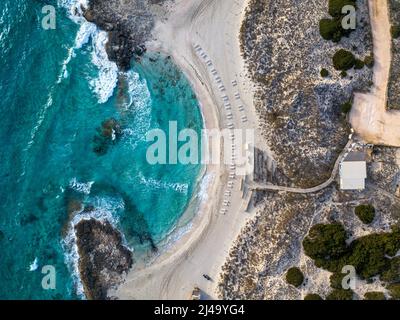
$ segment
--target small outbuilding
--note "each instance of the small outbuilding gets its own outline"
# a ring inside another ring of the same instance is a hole
[[[361,190],[365,189],[365,181],[367,177],[366,156],[364,152],[350,152],[340,165],[340,188],[343,190]]]

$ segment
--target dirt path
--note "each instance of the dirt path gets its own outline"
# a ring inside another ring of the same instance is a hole
[[[352,110],[350,114],[350,122],[353,128],[358,135],[367,142],[379,145],[384,145],[400,147],[400,111],[386,111],[387,101],[387,91],[389,79],[391,62],[391,39],[389,13],[388,4],[386,0],[369,0],[370,14],[371,23],[373,38],[375,64],[374,69],[373,86],[369,93],[356,93],[354,97],[354,102]]]

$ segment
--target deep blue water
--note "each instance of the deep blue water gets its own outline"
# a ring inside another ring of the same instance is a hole
[[[168,58],[157,54],[147,55],[126,74],[119,74],[114,64],[106,59],[104,49],[105,34],[100,32],[91,24],[72,20],[64,5],[69,1],[1,0],[0,5],[0,143],[0,299],[70,299],[79,298],[74,278],[73,247],[71,220],[76,221],[84,217],[95,217],[110,220],[122,231],[128,245],[138,251],[149,249],[152,241],[157,246],[173,228],[193,197],[201,169],[201,165],[150,165],[146,160],[146,151],[149,145],[144,136],[151,128],[160,128],[167,132],[169,121],[177,121],[178,129],[191,128],[198,132],[202,129],[202,120],[197,101],[188,82]],[[56,30],[45,30],[41,27],[42,7],[51,3],[58,9]],[[41,268],[45,265],[54,265],[57,273],[55,290],[43,290]],[[113,118],[120,126],[122,134],[113,140],[105,140],[101,135],[102,123]]]

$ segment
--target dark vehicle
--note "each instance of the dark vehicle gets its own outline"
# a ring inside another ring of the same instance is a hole
[[[203,276],[206,280],[211,281],[212,281],[211,277],[205,274],[203,274]]]

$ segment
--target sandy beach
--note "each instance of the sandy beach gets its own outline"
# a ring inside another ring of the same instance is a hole
[[[369,4],[374,48],[374,55],[375,63],[373,71],[374,71],[373,86],[369,93],[356,93],[354,97],[354,101],[352,110],[350,114],[350,123],[357,134],[364,140],[369,143],[383,145],[400,147],[400,112],[396,111],[389,111],[386,109],[387,103],[387,94],[390,71],[391,59],[391,38],[388,5],[387,1],[369,0]]]
[[[181,0],[168,7],[167,11],[161,13],[154,30],[154,40],[147,44],[148,50],[159,51],[169,54],[183,71],[190,81],[199,101],[207,129],[221,129],[233,125],[235,129],[257,128],[257,121],[253,104],[252,83],[245,76],[244,62],[240,54],[239,39],[239,32],[247,0]],[[206,175],[210,180],[207,187],[207,196],[200,205],[200,209],[192,222],[192,229],[184,235],[166,252],[162,254],[148,267],[140,269],[132,269],[125,281],[116,291],[108,293],[121,299],[189,299],[194,286],[198,286],[209,299],[217,299],[217,286],[222,265],[225,261],[232,245],[246,222],[252,215],[246,212],[248,202],[240,189],[242,177],[238,176],[233,180],[229,180],[229,167],[222,165],[207,165]],[[226,211],[221,213],[228,189],[229,181],[233,181],[229,199],[230,205],[224,207]],[[232,108],[227,116],[223,98],[226,94],[225,103],[229,98]],[[256,130],[255,142],[258,146],[262,140]],[[213,281],[204,280],[203,274],[209,275]]]

